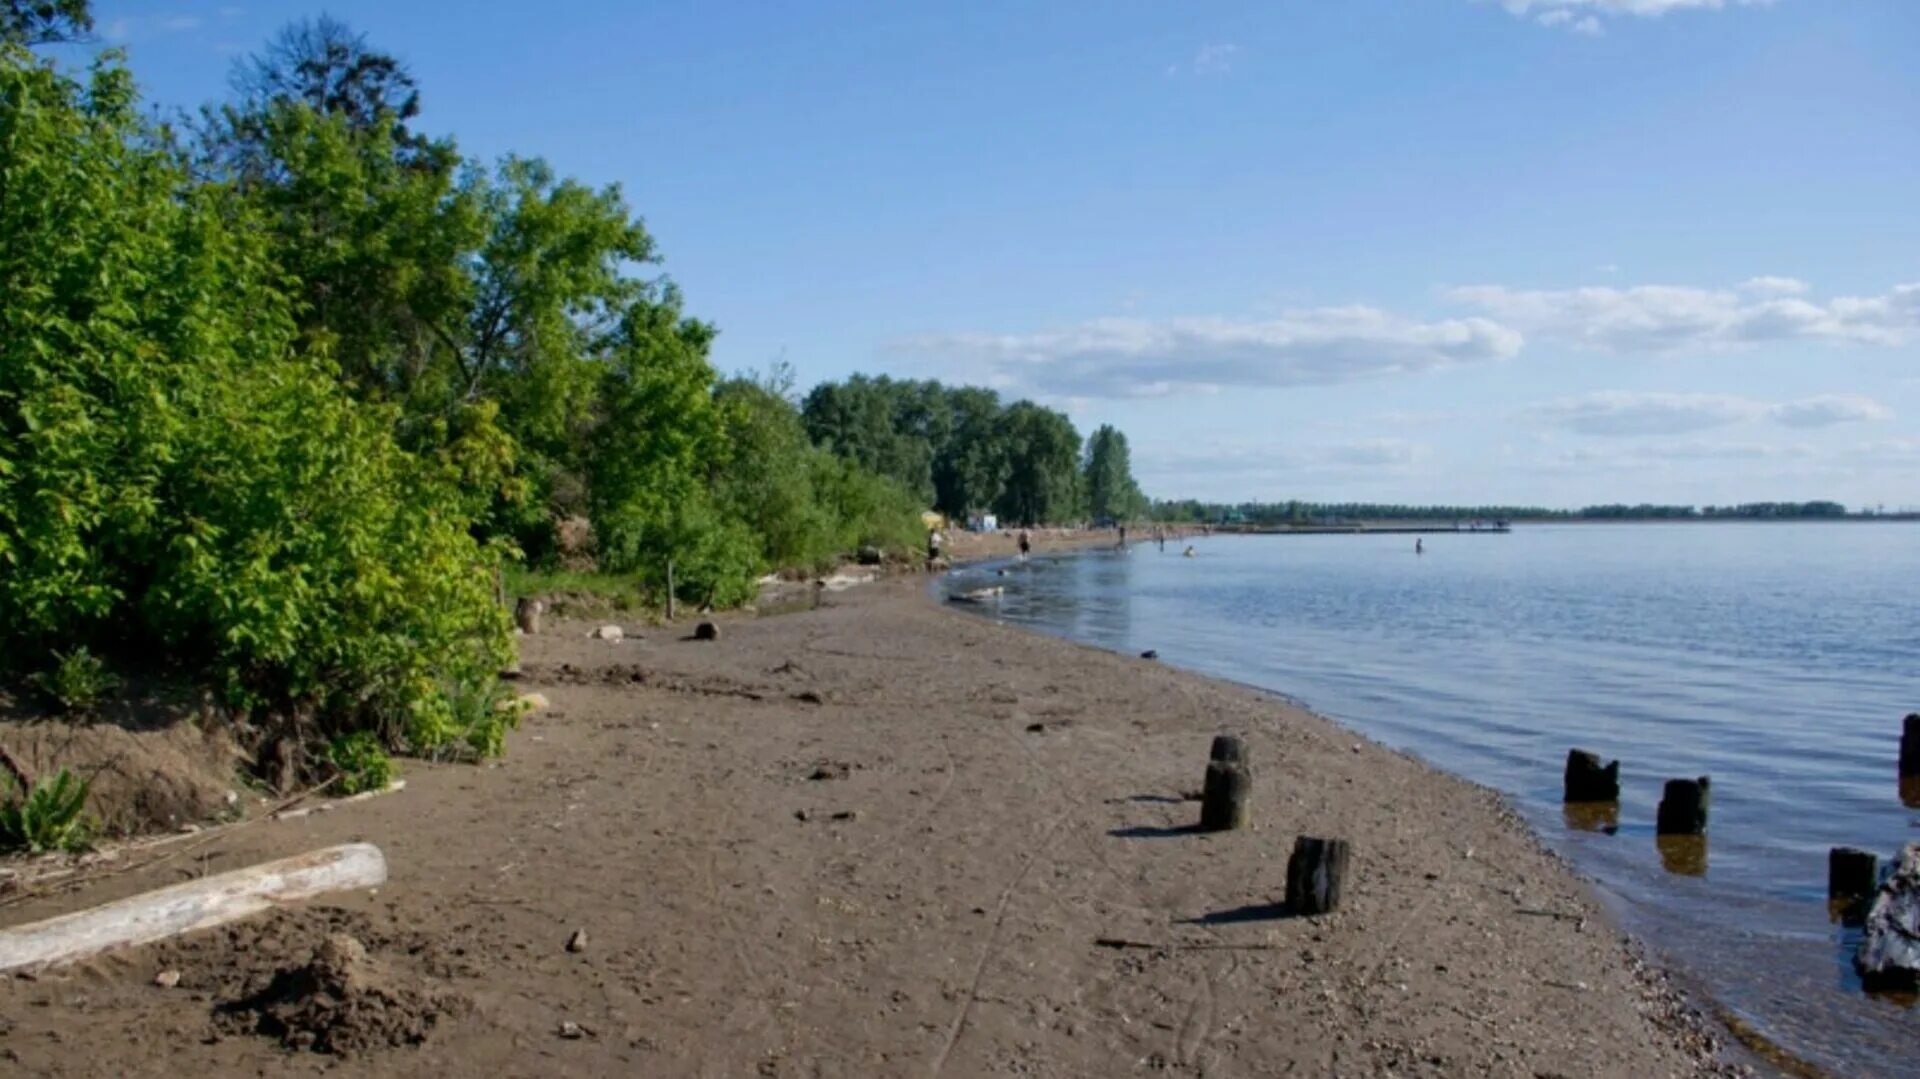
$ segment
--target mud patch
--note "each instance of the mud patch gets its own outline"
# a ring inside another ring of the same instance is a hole
[[[419,935],[382,933],[365,917],[338,910],[317,910],[299,913],[279,912],[258,923],[232,926],[202,939],[182,942],[161,950],[162,964],[181,973],[181,986],[206,991],[213,998],[212,1037],[255,1036],[269,1038],[288,1050],[348,1056],[421,1045],[441,1029],[471,1011],[471,1000],[448,985],[451,978],[479,972],[464,950]]]

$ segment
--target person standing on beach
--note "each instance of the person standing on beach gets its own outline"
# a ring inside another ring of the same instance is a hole
[[[928,547],[928,562],[934,562],[940,560],[944,537],[937,526],[929,530],[927,543]]]
[[[1023,528],[1018,533],[1017,540],[1020,559],[1024,561],[1028,558],[1031,548],[1030,535],[1027,529]]]
[[[1118,542],[1117,546],[1124,549],[1126,545],[1126,533],[1127,531],[1125,523],[1118,525]]]

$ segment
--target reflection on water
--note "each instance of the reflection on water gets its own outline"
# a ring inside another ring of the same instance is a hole
[[[1663,868],[1669,873],[1681,876],[1706,877],[1708,862],[1708,841],[1706,835],[1662,835],[1655,838]]]
[[[1620,807],[1618,802],[1591,802],[1587,803],[1563,803],[1563,818],[1568,828],[1578,831],[1598,833],[1611,836],[1618,832],[1620,824]]]
[[[1401,536],[1217,537],[1195,540],[1197,558],[1146,546],[1010,565],[1004,579],[974,568],[956,573],[947,588],[1004,583],[1006,597],[976,611],[1131,655],[1153,648],[1164,662],[1290,694],[1378,739],[1505,792],[1553,844],[1601,883],[1625,921],[1771,1038],[1843,1075],[1908,1075],[1920,1018],[1847,989],[1825,910],[1827,850],[1841,844],[1892,854],[1919,834],[1920,781],[1885,783],[1896,762],[1901,721],[1920,699],[1920,528],[1900,525],[1728,525],[1524,527],[1508,535],[1430,536],[1419,558]],[[1703,842],[1649,844],[1664,777],[1713,775],[1712,874]],[[1610,813],[1560,805],[1563,761],[1576,745],[1622,761],[1622,797]]]

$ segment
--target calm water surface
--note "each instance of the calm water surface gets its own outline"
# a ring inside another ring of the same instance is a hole
[[[1920,1075],[1920,1014],[1906,1003],[1862,995],[1847,963],[1856,935],[1830,923],[1825,901],[1825,855],[1832,845],[1858,845],[1889,855],[1920,836],[1920,811],[1902,805],[1895,769],[1901,716],[1920,709],[1920,526],[1901,523],[1524,526],[1507,535],[1428,535],[1418,557],[1411,536],[1255,536],[1194,539],[1196,558],[1179,557],[1185,541],[1008,565],[958,570],[945,584],[956,591],[990,579],[1008,593],[985,613],[1126,653],[1155,648],[1164,662],[1280,691],[1427,762],[1505,791],[1549,841],[1595,878],[1627,924],[1727,1009],[1797,1055],[1844,1075]],[[1575,745],[1623,760],[1623,796],[1615,833],[1584,830],[1559,805],[1563,758]],[[1714,777],[1710,838],[1705,850],[1659,849],[1652,823],[1663,779],[1704,774]]]

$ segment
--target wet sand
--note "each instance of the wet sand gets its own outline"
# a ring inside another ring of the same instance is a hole
[[[227,1074],[329,1070],[340,1058],[284,1048],[281,1035],[218,1012],[304,961],[328,931],[354,934],[388,974],[419,991],[398,1048],[360,1048],[346,1060],[349,1074],[836,1076],[1034,1074],[1655,1076],[1713,1074],[1712,1043],[1658,976],[1643,967],[1573,873],[1541,849],[1498,799],[1263,694],[946,611],[912,578],[850,589],[801,614],[723,619],[718,643],[683,640],[684,626],[614,643],[586,640],[589,623],[561,623],[522,643],[526,686],[551,698],[494,766],[410,765],[405,790],[327,812],[214,833],[187,855],[101,881],[86,891],[0,907],[0,924],[15,924],[203,874],[353,839],[380,844],[393,867],[386,887],[27,979],[0,979],[0,1056],[22,1074]],[[1245,734],[1256,772],[1254,829],[1207,836],[1188,831],[1211,736]],[[1295,835],[1344,836],[1354,848],[1346,909],[1323,919],[1290,918],[1278,905]],[[176,988],[152,984],[161,969],[180,972]]]

